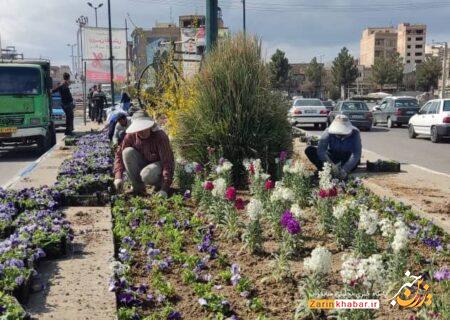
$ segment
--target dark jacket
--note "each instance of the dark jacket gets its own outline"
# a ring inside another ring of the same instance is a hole
[[[73,99],[69,86],[66,82],[63,82],[63,83],[53,90],[52,89],[52,93],[56,93],[57,92],[60,94],[61,98],[61,103],[66,106],[67,105],[69,105],[73,103]]]
[[[362,151],[362,147],[360,133],[358,129],[354,128],[351,134],[343,138],[333,134],[330,134],[327,128],[319,139],[318,148],[318,156],[320,160],[324,162],[329,161],[328,154],[350,154],[349,160],[344,164],[342,164],[342,168],[348,172],[350,172],[359,162],[361,157]]]

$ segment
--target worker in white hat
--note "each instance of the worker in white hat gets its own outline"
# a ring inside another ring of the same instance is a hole
[[[172,183],[174,171],[174,155],[168,137],[164,131],[159,128],[155,121],[142,111],[138,111],[133,116],[131,120],[131,125],[127,128],[125,137],[122,143],[119,147],[116,152],[114,167],[115,180],[114,184],[117,191],[121,192],[123,188],[123,174],[125,170],[132,185],[132,192],[136,194],[141,194],[145,193],[146,185],[154,186],[161,196],[167,197]]]
[[[334,175],[342,179],[346,179],[349,173],[356,169],[360,161],[362,152],[362,147],[360,133],[358,129],[352,125],[348,117],[344,115],[338,115],[327,129],[323,133],[318,142],[318,147],[310,146],[306,148],[305,153],[309,160],[321,171],[325,162],[332,164]]]

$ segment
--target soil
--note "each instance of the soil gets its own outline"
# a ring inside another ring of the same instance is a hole
[[[343,289],[340,273],[342,258],[349,250],[343,250],[337,247],[332,236],[319,232],[314,209],[305,209],[302,218],[302,246],[298,253],[290,261],[292,277],[281,281],[275,279],[273,266],[274,260],[273,254],[277,251],[278,245],[269,232],[272,228],[268,225],[263,225],[264,248],[263,252],[256,254],[251,254],[244,248],[239,236],[229,239],[218,228],[214,234],[214,244],[218,246],[219,254],[226,256],[229,263],[237,263],[241,270],[241,275],[249,278],[254,287],[254,295],[260,299],[264,307],[263,313],[270,319],[276,319],[283,320],[292,319],[296,308],[303,298],[301,288],[302,282],[304,278],[303,259],[309,256],[312,250],[319,245],[323,246],[332,252],[332,272],[324,279],[326,291],[331,293],[329,298],[333,298],[333,293]],[[178,266],[173,268],[166,278],[175,288],[178,296],[175,303],[175,308],[182,313],[184,320],[211,319],[211,314],[203,309],[197,301],[199,297],[193,292],[192,287],[184,285],[181,276],[182,269]],[[221,294],[231,303],[232,309],[239,319],[254,320],[257,313],[249,309],[246,299],[241,297],[232,285],[224,283],[218,273],[225,268],[220,265],[218,260],[213,260],[208,271],[212,276],[216,285],[220,285],[220,289],[215,289],[215,293]],[[376,319],[387,320],[401,320],[408,319],[412,312],[391,308],[386,298],[381,298],[381,309],[377,311]],[[146,255],[142,253],[134,256],[138,261],[133,265],[132,270],[134,285],[147,284],[152,288],[148,274],[143,267],[146,263]],[[199,255],[196,245],[193,241],[194,235],[188,232],[185,237],[186,242],[185,251],[191,255]],[[419,257],[429,257],[431,253],[427,247],[421,243],[416,242],[411,245]],[[413,261],[415,257],[411,256],[408,266],[413,274],[419,273],[422,267]],[[384,238],[376,236],[377,247],[382,251],[388,247]],[[154,305],[144,307],[144,314],[150,314],[154,309]],[[239,218],[243,224],[247,223],[245,213]],[[450,261],[439,261],[433,262],[440,266]],[[151,220],[155,222],[160,218],[152,215]],[[246,193],[239,196],[246,197]],[[193,212],[198,213],[193,207]],[[164,251],[164,247],[160,248]]]

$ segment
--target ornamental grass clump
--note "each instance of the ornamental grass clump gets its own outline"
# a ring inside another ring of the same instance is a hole
[[[192,104],[180,112],[177,119],[178,129],[174,136],[174,142],[183,157],[189,160],[205,164],[208,159],[208,146],[223,151],[223,156],[233,164],[233,182],[240,185],[244,185],[246,181],[242,161],[247,158],[259,158],[274,171],[275,165],[275,158],[283,151],[288,151],[292,150],[291,128],[286,117],[288,106],[281,94],[272,90],[267,66],[261,57],[261,45],[258,39],[242,35],[223,39],[206,58],[203,68],[194,80],[193,87],[195,92],[192,98]]]

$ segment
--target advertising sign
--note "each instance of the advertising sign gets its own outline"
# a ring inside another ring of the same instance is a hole
[[[88,82],[109,83],[110,79],[109,42],[109,35],[108,28],[103,28],[85,27],[83,30],[83,57],[87,62],[86,69],[86,77]],[[126,37],[126,29],[112,29],[112,36],[113,54],[114,60],[113,64],[114,68],[114,81],[118,81],[121,82],[126,80],[126,52],[127,48]]]

